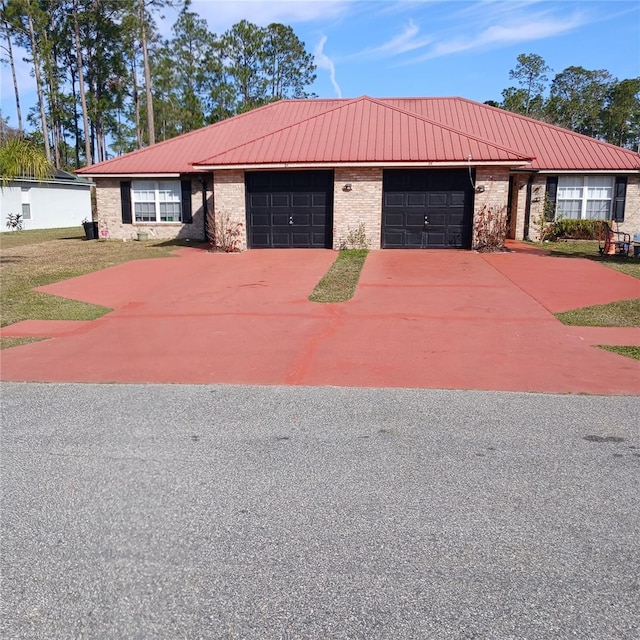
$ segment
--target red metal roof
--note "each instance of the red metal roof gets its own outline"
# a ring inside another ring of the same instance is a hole
[[[398,98],[381,101],[437,121],[464,132],[472,132],[478,136],[490,139],[497,143],[532,155],[535,159],[532,163],[532,168],[542,170],[640,170],[640,154],[581,135],[559,127],[493,107],[461,98]]]
[[[91,175],[109,175],[184,173],[223,166],[365,163],[387,164],[418,163],[461,163],[472,155],[472,163],[493,162],[546,170],[639,170],[640,156],[633,152],[535,120],[462,98],[406,98],[374,99],[364,96],[356,99],[314,100],[284,100],[79,171]]]
[[[194,164],[209,166],[236,165],[321,163],[325,164],[356,163],[400,163],[404,162],[465,163],[470,155],[477,162],[501,162],[512,161],[516,164],[527,164],[531,158],[493,142],[482,139],[470,133],[465,133],[394,106],[365,96],[351,101],[338,103],[333,109],[312,115],[297,123],[264,135],[199,161]]]

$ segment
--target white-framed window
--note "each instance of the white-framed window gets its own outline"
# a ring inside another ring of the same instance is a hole
[[[614,178],[607,176],[559,176],[556,203],[556,218],[607,220],[611,218],[614,182]]]
[[[22,212],[21,210],[23,220],[31,220],[31,214],[30,191],[30,187],[21,187],[21,198]]]
[[[181,195],[181,181],[145,181],[133,181],[131,189],[134,218],[135,223],[170,223],[181,222],[182,218]]]

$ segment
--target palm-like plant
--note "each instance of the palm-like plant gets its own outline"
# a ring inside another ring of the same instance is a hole
[[[49,162],[43,152],[28,139],[17,136],[3,140],[0,144],[0,174],[1,186],[5,186],[14,179],[22,177],[43,181],[53,176],[54,170],[53,164]]]

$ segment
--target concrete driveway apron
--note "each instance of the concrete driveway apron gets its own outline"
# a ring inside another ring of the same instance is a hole
[[[138,382],[451,388],[571,393],[632,394],[640,393],[640,362],[593,347],[599,344],[640,344],[639,329],[599,329],[564,326],[551,314],[562,310],[640,296],[640,281],[587,260],[555,258],[518,252],[486,255],[461,251],[376,251],[369,253],[355,297],[347,303],[322,305],[309,302],[306,298],[337,256],[330,250],[255,250],[236,255],[212,254],[194,248],[179,250],[173,258],[131,262],[39,289],[43,292],[107,306],[114,310],[94,322],[29,321],[3,328],[2,335],[40,335],[54,338],[2,351],[1,379],[19,381]]]

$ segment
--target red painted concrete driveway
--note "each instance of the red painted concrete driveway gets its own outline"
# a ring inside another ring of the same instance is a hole
[[[640,281],[587,260],[544,257],[522,252],[482,255],[470,252],[428,251],[379,251],[369,254],[355,297],[345,304],[321,305],[308,302],[307,296],[337,256],[332,250],[254,250],[237,255],[212,254],[196,249],[183,249],[173,258],[132,262],[42,288],[44,292],[112,307],[114,311],[93,322],[24,322],[2,329],[2,335],[46,335],[53,339],[3,351],[0,372],[3,380],[29,381],[213,383],[449,388],[574,393],[630,394],[640,393],[640,362],[595,348],[594,344],[640,344],[640,330],[565,327],[551,315],[556,311],[640,296]]]

